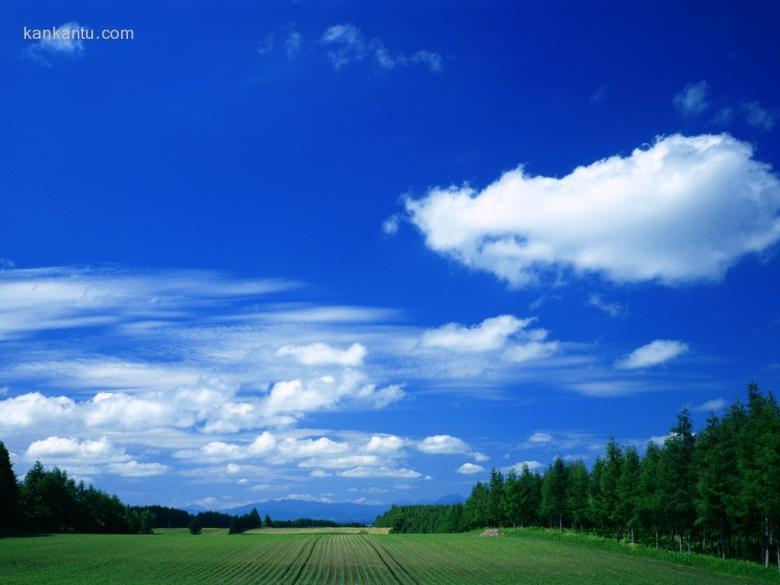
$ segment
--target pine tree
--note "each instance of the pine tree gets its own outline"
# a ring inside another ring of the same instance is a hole
[[[17,527],[19,520],[19,490],[17,482],[10,459],[9,453],[4,444],[0,440],[0,530],[7,530]]]
[[[678,416],[677,422],[665,440],[665,454],[663,460],[661,488],[662,497],[665,504],[665,515],[672,523],[671,529],[679,534],[679,550],[682,552],[684,538],[688,537],[688,547],[690,551],[690,532],[693,526],[695,518],[695,503],[694,498],[696,487],[696,477],[694,467],[694,459],[695,441],[692,431],[692,423],[688,412],[685,408]]]
[[[607,446],[603,469],[600,479],[601,485],[600,487],[602,508],[601,512],[606,522],[615,529],[615,538],[620,541],[623,527],[618,516],[618,504],[619,500],[618,489],[618,484],[622,470],[623,460],[623,452],[614,439],[610,439]]]
[[[653,532],[655,540],[655,547],[659,549],[659,534],[663,521],[663,504],[660,489],[660,480],[662,460],[662,451],[655,442],[651,441],[647,445],[645,455],[640,464],[640,470],[637,505],[637,512],[640,525]]]
[[[479,528],[486,527],[490,521],[489,512],[489,489],[481,482],[477,482],[473,488],[471,493],[465,504],[464,515],[467,524],[472,528]]]
[[[567,511],[568,489],[568,471],[562,459],[557,457],[544,476],[542,487],[542,493],[541,514],[548,521],[550,525],[557,525],[562,532],[563,528],[563,522]]]
[[[519,498],[519,517],[518,521],[521,526],[531,525],[537,522],[539,510],[541,503],[541,482],[538,474],[532,473],[527,464],[523,464],[521,474],[518,482],[519,484],[518,489],[520,493]]]
[[[502,507],[504,517],[507,523],[515,527],[521,519],[521,486],[515,469],[510,469],[505,479],[504,484]]]
[[[202,530],[201,522],[197,516],[193,516],[188,525],[189,532],[193,535],[197,535],[201,534]]]
[[[631,543],[635,543],[635,533],[639,525],[638,508],[638,491],[640,480],[640,459],[634,447],[627,447],[623,455],[623,460],[620,477],[618,483],[618,501],[616,513],[618,525],[626,527],[630,532]]]
[[[582,531],[588,519],[589,497],[589,487],[590,479],[587,469],[581,460],[572,464],[569,469],[568,507],[574,528],[578,528]]]
[[[273,526],[273,522],[270,516],[267,513],[264,520],[263,525],[268,528],[272,528]]]
[[[504,478],[502,473],[498,470],[494,468],[491,472],[489,483],[488,513],[488,517],[490,525],[498,527],[502,527],[504,523]]]

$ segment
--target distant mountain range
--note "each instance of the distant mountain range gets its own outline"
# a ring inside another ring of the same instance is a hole
[[[372,524],[378,515],[382,514],[390,508],[391,504],[368,504],[348,502],[326,502],[291,499],[281,499],[252,503],[218,511],[230,514],[244,514],[256,508],[262,517],[269,515],[272,519],[283,520],[292,520],[300,518],[306,518],[330,520],[342,523],[359,523]],[[400,505],[425,504],[450,504],[464,501],[464,497],[457,495],[447,495],[435,500],[405,501],[396,502]],[[204,508],[192,507],[187,510],[193,512],[204,511]]]

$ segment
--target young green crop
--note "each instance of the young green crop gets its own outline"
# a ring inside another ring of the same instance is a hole
[[[692,567],[672,562],[675,557],[659,555],[652,557],[581,538],[565,538],[531,530],[517,530],[499,538],[480,538],[476,534],[406,535],[328,533],[292,531],[228,536],[224,530],[205,529],[199,537],[192,537],[186,529],[161,531],[154,535],[62,535],[0,539],[0,581],[5,585],[96,583],[124,585],[176,583],[180,585],[199,584],[239,585],[252,583],[340,585],[344,584],[431,585],[501,584],[532,583],[539,585],[586,583],[593,585],[696,585],[780,582],[780,577],[770,571],[731,576],[723,571],[738,572],[738,565]]]

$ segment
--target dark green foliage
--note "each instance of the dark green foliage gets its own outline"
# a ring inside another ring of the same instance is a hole
[[[11,464],[9,453],[4,444],[0,441],[0,530],[9,530],[15,528],[19,522],[19,490],[17,480]]]
[[[566,466],[561,458],[557,457],[545,475],[542,486],[542,500],[540,510],[540,514],[548,523],[551,527],[555,526],[562,530],[565,517],[568,511],[569,481],[569,474]]]
[[[236,516],[232,517],[229,527],[229,533],[232,534],[242,533],[248,530],[261,528],[263,524],[259,514],[257,510],[254,507],[251,512],[241,516]]]
[[[430,533],[461,532],[470,528],[464,522],[464,506],[460,504],[452,504],[450,505],[418,505],[394,506],[376,519],[375,526],[390,528],[393,533]]]
[[[199,518],[196,516],[192,517],[188,524],[188,528],[191,535],[199,535],[202,531],[202,527]]]
[[[152,517],[152,528],[183,528],[187,527],[192,517],[188,512],[179,509],[155,505],[147,506],[133,507],[134,510],[140,511],[145,511],[150,513]],[[208,526],[206,523],[202,525]]]
[[[268,528],[274,527],[275,525],[270,516],[266,515],[264,520],[263,525]]]
[[[50,471],[46,471],[40,462],[36,462],[26,475],[20,490],[20,520],[18,527],[24,531],[43,532],[129,533],[151,533],[154,516],[150,511],[125,506],[116,496],[110,495],[69,477],[66,472],[55,467]]]
[[[377,520],[377,526],[388,526],[395,532],[454,532],[501,526],[528,526],[569,527],[653,546],[755,560],[780,565],[780,409],[772,394],[763,395],[754,384],[749,385],[747,404],[735,403],[720,418],[711,415],[704,430],[696,436],[688,412],[683,410],[661,446],[650,441],[642,458],[633,446],[622,447],[610,439],[603,457],[597,459],[589,472],[582,462],[567,463],[558,457],[542,477],[524,466],[519,476],[512,469],[505,476],[493,469],[488,485],[478,481],[464,505],[440,506],[395,506]]]

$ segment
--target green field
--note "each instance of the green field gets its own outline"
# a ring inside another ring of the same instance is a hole
[[[139,584],[160,583],[185,584],[433,584],[538,584],[627,585],[690,584],[727,585],[778,582],[773,572],[746,565],[746,576],[722,573],[738,571],[743,565],[722,563],[722,567],[691,567],[578,538],[557,538],[534,531],[520,531],[498,538],[481,538],[475,534],[421,535],[353,534],[336,531],[258,533],[228,536],[224,531],[208,530],[196,537],[184,531],[171,530],[148,536],[100,535],[62,535],[0,539],[0,581],[4,584]]]

